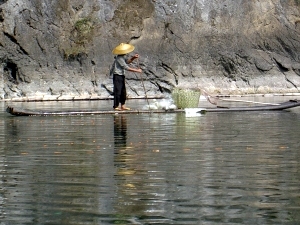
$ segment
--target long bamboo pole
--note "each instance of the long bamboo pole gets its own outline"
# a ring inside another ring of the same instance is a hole
[[[144,83],[142,76],[142,73],[140,76],[142,83],[143,88],[144,90],[145,96],[148,106],[149,110],[150,108],[150,106],[146,91]],[[137,60],[138,68],[140,68],[139,62],[138,58]]]
[[[230,99],[226,99],[218,98],[218,100],[224,101],[239,102],[252,103],[256,104],[271,105],[279,105],[281,104],[273,103],[268,103],[262,102],[252,101],[244,100]]]

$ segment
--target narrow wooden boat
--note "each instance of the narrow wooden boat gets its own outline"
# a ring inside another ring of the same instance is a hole
[[[44,111],[24,109],[13,108],[8,106],[6,110],[9,113],[16,116],[51,116],[58,115],[56,116],[73,115],[86,115],[109,114],[134,114],[157,113],[182,113],[186,111],[184,109],[168,110],[126,110],[122,111],[106,110],[96,110],[62,111]],[[300,106],[300,100],[289,100],[289,101],[273,105],[268,105],[248,107],[221,107],[203,108],[199,108],[199,112],[197,109],[192,109],[198,113],[217,112],[231,112],[254,111],[266,111],[283,110]]]
[[[258,106],[246,107],[223,107],[207,108],[201,111],[206,112],[230,112],[249,111],[266,111],[279,110],[283,110],[300,106],[300,100],[290,100],[282,103],[269,105]]]

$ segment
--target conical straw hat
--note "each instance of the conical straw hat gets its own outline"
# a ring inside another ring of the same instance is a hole
[[[113,54],[118,55],[123,55],[129,53],[133,51],[135,47],[134,46],[129,44],[121,43],[121,44],[114,48],[112,52]]]

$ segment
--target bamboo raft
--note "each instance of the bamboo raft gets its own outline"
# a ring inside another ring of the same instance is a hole
[[[122,111],[108,110],[91,110],[75,111],[46,111],[23,109],[14,108],[8,106],[6,111],[12,115],[19,116],[55,116],[78,115],[87,115],[110,114],[135,114],[158,113],[184,113],[188,109],[162,110],[126,110]],[[292,108],[300,106],[300,100],[289,100],[289,101],[277,104],[259,106],[247,107],[223,107],[201,108],[197,108],[193,109],[194,112],[203,114],[209,112],[232,112],[255,111],[268,111],[283,110]]]
[[[26,109],[20,109],[11,107],[7,107],[6,111],[11,114],[17,116],[53,116],[58,115],[56,116],[77,115],[88,115],[109,114],[135,114],[156,113],[179,113],[184,112],[184,109],[168,110],[124,110],[120,111],[112,110],[93,110],[63,111],[44,111],[36,110],[38,111]]]

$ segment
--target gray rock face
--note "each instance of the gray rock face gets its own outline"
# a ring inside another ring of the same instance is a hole
[[[112,49],[121,42],[134,44],[141,57],[133,66],[139,66],[144,70],[144,74],[127,73],[127,88],[129,97],[140,97],[145,95],[141,82],[141,77],[145,84],[148,96],[159,96],[167,94],[175,87],[205,89],[212,92],[226,94],[264,93],[275,92],[299,92],[300,84],[300,0],[267,0],[255,1],[233,0],[94,0],[87,1],[77,0],[68,1],[52,0],[0,0],[0,98],[26,97],[31,98],[63,98],[67,96],[77,98],[88,96],[109,97],[112,90],[112,81],[108,77],[109,68],[113,60]]]

